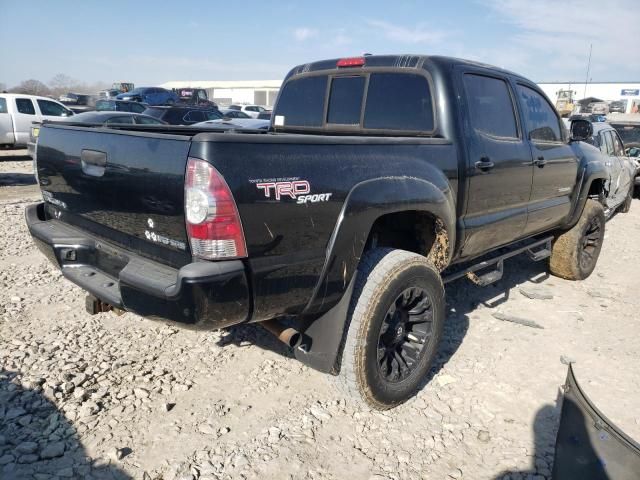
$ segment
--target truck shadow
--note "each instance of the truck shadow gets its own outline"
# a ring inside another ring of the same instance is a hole
[[[290,358],[294,358],[293,351],[258,324],[241,324],[228,327],[222,330],[222,337],[215,343],[222,348],[231,345],[238,347],[243,347],[253,345],[266,350],[272,351],[284,357]]]
[[[87,478],[117,480],[132,478],[118,467],[108,464],[98,464],[88,457],[75,428],[54,403],[44,396],[41,381],[30,381],[28,388],[20,383],[21,376],[19,372],[9,371],[2,369],[0,373],[0,478],[22,480],[37,478],[40,473],[44,477]]]
[[[34,185],[37,183],[34,174],[14,173],[0,173],[0,187],[5,186],[23,186]]]
[[[500,281],[485,287],[478,286],[464,278],[451,282],[445,286],[447,311],[442,340],[433,366],[425,384],[429,382],[448,362],[454,355],[463,342],[469,327],[469,315],[481,305],[488,308],[494,308],[509,301],[512,289],[525,282],[542,283],[549,278],[546,262],[532,262],[526,256],[522,255],[509,260],[505,264],[504,276]]]
[[[491,309],[509,301],[512,289],[525,282],[542,283],[549,278],[546,262],[533,262],[524,255],[519,255],[505,262],[504,277],[499,281],[486,287],[480,287],[463,278],[446,285],[446,318],[441,342],[432,368],[428,377],[425,381],[425,385],[448,363],[463,342],[469,327],[469,315],[481,305]],[[254,345],[289,358],[294,358],[293,351],[260,326],[255,324],[242,324],[225,328],[216,344],[222,347],[232,345],[236,347]]]

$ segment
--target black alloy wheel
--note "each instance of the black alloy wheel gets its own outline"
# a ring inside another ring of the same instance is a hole
[[[594,262],[594,259],[600,251],[603,233],[602,222],[600,217],[594,216],[588,224],[582,239],[582,248],[580,252],[580,266],[585,270],[591,266]]]
[[[381,376],[391,383],[399,382],[409,377],[415,368],[432,336],[432,322],[433,318],[432,301],[425,289],[418,287],[410,287],[403,291],[388,308],[380,330],[378,342],[377,357]]]

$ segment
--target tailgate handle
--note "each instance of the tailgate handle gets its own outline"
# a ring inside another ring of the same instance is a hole
[[[93,150],[83,149],[81,152],[81,159],[82,171],[86,174],[91,176],[100,177],[104,175],[106,164],[107,156],[105,152],[102,152]]]

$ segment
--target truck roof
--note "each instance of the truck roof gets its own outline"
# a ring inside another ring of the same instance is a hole
[[[445,56],[417,54],[397,54],[393,55],[358,55],[350,58],[360,58],[364,59],[364,66],[369,68],[374,67],[411,68],[424,68],[425,63],[430,62],[438,65],[443,68],[448,66],[465,65],[493,69],[511,75],[524,78],[519,74],[491,65],[475,61]],[[342,58],[332,58],[334,59],[321,60],[305,64],[298,65],[291,70],[285,79],[293,76],[315,71],[328,70],[334,70],[338,68],[337,63]]]

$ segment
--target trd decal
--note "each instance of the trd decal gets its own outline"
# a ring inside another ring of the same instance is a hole
[[[310,185],[308,181],[304,180],[297,180],[299,181],[285,182],[271,182],[257,183],[256,187],[264,192],[265,198],[271,198],[273,196],[276,200],[280,200],[282,196],[287,196],[293,199],[296,199],[298,195],[306,194],[310,192]]]
[[[279,201],[284,198],[290,198],[296,200],[296,204],[302,204],[324,202],[328,201],[331,197],[333,193],[328,193],[310,194],[311,190],[311,184],[306,180],[302,180],[297,177],[286,179],[271,179],[267,180],[259,179],[250,180],[250,182],[255,184],[257,189],[261,191],[265,198],[278,200]]]

